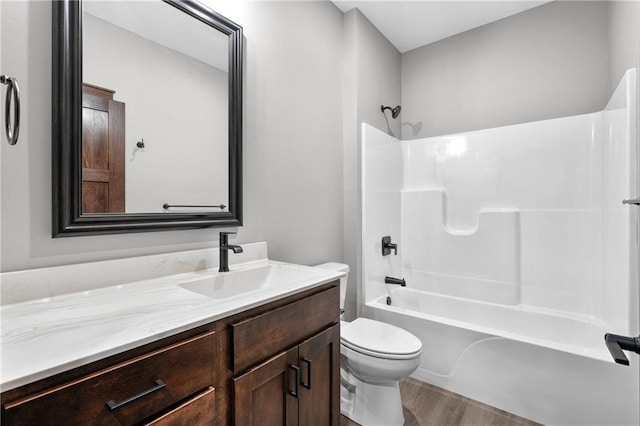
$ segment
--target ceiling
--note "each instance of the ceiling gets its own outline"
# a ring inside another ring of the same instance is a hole
[[[183,12],[162,2],[144,1],[84,1],[83,6],[83,12],[94,16],[137,35],[196,59],[226,72],[228,68],[228,36],[218,31]]]
[[[540,1],[520,0],[503,0],[499,1],[477,0],[466,1],[462,0],[409,0],[331,0],[341,11],[346,12],[357,7],[397,49],[402,53],[504,18],[548,2],[549,0]]]

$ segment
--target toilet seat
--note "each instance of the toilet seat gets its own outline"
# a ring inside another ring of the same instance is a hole
[[[422,352],[422,343],[417,337],[407,331],[393,325],[365,318],[358,318],[352,322],[342,326],[341,331],[341,343],[352,350],[366,355],[378,358],[403,360],[415,358]]]

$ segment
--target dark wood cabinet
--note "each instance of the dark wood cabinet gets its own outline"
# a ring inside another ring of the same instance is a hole
[[[298,345],[277,355],[234,379],[234,412],[235,424],[260,426],[269,425],[293,426],[294,425],[316,426],[339,425],[339,325],[336,324]]]
[[[259,315],[244,319],[231,324],[232,332],[233,363],[232,370],[235,374],[245,370],[258,362],[274,355],[281,351],[298,344],[303,340],[323,330],[339,321],[339,314],[336,308],[336,297],[340,297],[337,288],[332,288]]]
[[[175,425],[339,425],[339,295],[338,282],[334,281],[304,292],[289,296],[101,360],[2,393],[2,425],[84,425],[89,424],[118,425],[151,424],[158,426]]]
[[[257,426],[287,425],[291,426],[298,425],[298,397],[295,392],[298,387],[299,371],[295,371],[293,367],[297,364],[297,347],[288,351],[284,352],[257,366],[246,373],[234,379],[234,420],[236,425]]]
[[[214,369],[210,359],[216,355],[215,331],[204,334],[134,358],[60,385],[4,404],[6,424],[13,425],[60,424],[71,425],[101,424],[106,425],[135,424],[150,418],[177,403],[214,384]]]
[[[339,394],[340,390],[339,374],[340,368],[340,332],[339,325],[337,324],[299,345],[298,350],[299,365],[301,370],[301,382],[299,416],[299,424],[309,426],[338,425],[340,420]]]

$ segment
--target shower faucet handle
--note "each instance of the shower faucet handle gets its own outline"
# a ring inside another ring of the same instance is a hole
[[[629,361],[622,350],[634,351],[633,352],[640,354],[640,337],[631,337],[623,336],[607,333],[605,336],[605,342],[608,349],[617,364],[629,365]]]
[[[383,237],[382,238],[382,255],[385,256],[390,255],[392,250],[394,251],[394,255],[397,255],[397,244],[391,243],[391,237],[389,236],[385,236]]]

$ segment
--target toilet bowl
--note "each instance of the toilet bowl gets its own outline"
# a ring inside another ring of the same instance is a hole
[[[422,350],[422,343],[416,336],[396,326],[365,318],[358,318],[351,322],[341,321],[341,413],[353,421],[364,426],[375,425],[393,426],[404,424],[399,386],[399,381],[407,377],[415,371],[419,364]],[[329,263],[316,266],[348,273],[348,266],[337,263]],[[340,281],[340,308],[344,309],[347,276]]]

